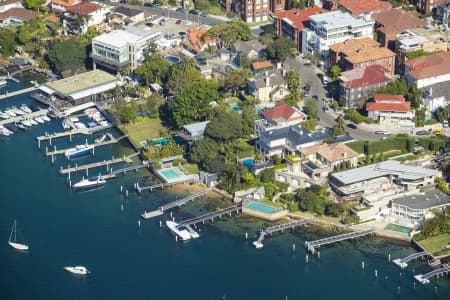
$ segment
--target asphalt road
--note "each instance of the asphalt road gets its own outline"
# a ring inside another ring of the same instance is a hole
[[[149,14],[170,18],[179,19],[191,22],[197,24],[202,25],[206,24],[211,26],[223,23],[225,23],[228,19],[220,17],[213,16],[211,15],[207,17],[200,17],[200,15],[189,14],[187,10],[185,13],[176,12],[176,10],[160,7],[149,7],[141,5],[130,5],[119,3],[112,2],[108,1],[102,1],[105,3],[112,6],[123,6],[131,8],[137,8],[144,11]]]
[[[288,59],[285,63],[292,67],[299,73],[302,86],[309,84],[311,88],[309,97],[305,97],[304,101],[315,96],[317,96],[316,104],[318,109],[319,124],[324,127],[334,128],[338,114],[330,108],[326,113],[323,109],[324,103],[322,99],[325,99],[327,91],[317,73],[323,73],[320,69],[312,64],[308,66],[306,64],[307,60],[303,59],[299,56],[294,59]],[[383,136],[378,135],[371,131],[368,131],[360,128],[354,129],[346,127],[346,131],[355,139],[361,139],[371,141],[376,140],[380,140]],[[346,125],[351,122],[346,121]]]

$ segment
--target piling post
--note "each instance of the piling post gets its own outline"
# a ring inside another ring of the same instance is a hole
[[[306,254],[305,259],[306,264],[308,264],[309,260],[309,256],[310,255]]]
[[[247,241],[248,237],[248,232],[245,232],[245,238]]]
[[[365,265],[364,260],[363,262],[362,260],[361,267],[363,271],[365,267]]]
[[[123,191],[123,186],[121,184],[120,189],[121,194]]]
[[[54,163],[54,154],[52,154],[51,159],[52,166]]]
[[[88,176],[89,172],[89,168],[86,168],[86,175],[88,178],[89,174]]]
[[[52,152],[56,152],[56,145],[54,145],[54,151]]]
[[[379,277],[378,276],[378,273],[376,268],[374,272],[375,278]]]
[[[162,221],[160,219],[159,223],[161,229],[162,226]]]
[[[128,197],[128,190],[125,191],[125,196]]]
[[[391,254],[389,254],[388,257],[388,261],[390,264],[391,260]]]
[[[49,144],[52,145],[52,137],[50,136],[49,140]]]
[[[292,245],[292,251],[295,252],[296,250],[296,246],[294,242]]]
[[[70,130],[69,135],[69,140],[71,144],[72,142],[72,133]]]
[[[317,258],[320,259],[320,251],[317,251]]]
[[[41,148],[40,143],[40,139],[38,139],[38,149],[40,149]]]
[[[46,149],[45,152],[47,156],[48,153],[48,147],[46,145]]]

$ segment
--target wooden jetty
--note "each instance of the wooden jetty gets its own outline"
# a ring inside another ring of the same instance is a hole
[[[96,147],[112,144],[119,142],[121,140],[127,136],[122,136],[118,138],[116,138],[111,134],[109,133],[105,134],[107,135],[109,139],[105,141],[92,144]],[[70,150],[75,149],[74,147],[64,149],[56,150],[56,146],[54,146],[54,151],[46,151],[46,156],[51,156],[56,155],[63,154]]]
[[[16,91],[8,93],[8,92],[2,95],[0,95],[0,100],[6,99],[11,97],[19,95],[33,91],[39,88],[37,86],[33,86],[31,87],[30,87]],[[12,78],[7,78],[10,79]]]
[[[22,121],[22,120],[37,117],[42,116],[47,114],[48,110],[46,109],[41,109],[41,110],[34,112],[26,114],[19,116],[9,118],[4,120],[0,120],[0,125],[2,125],[14,123]]]
[[[375,231],[372,229],[368,229],[370,230],[357,231],[349,233],[346,233],[334,236],[321,239],[313,241],[305,241],[305,246],[307,250],[313,254],[315,254],[315,248],[319,247],[323,245],[326,245],[346,240],[365,236],[371,234],[375,234]]]
[[[120,158],[114,158],[114,157],[110,160],[106,160],[83,165],[79,166],[75,165],[75,167],[70,167],[70,164],[65,170],[62,166],[60,170],[59,169],[60,174],[68,174],[79,171],[87,170],[93,168],[104,166],[109,166],[118,163],[122,162],[131,163],[132,161],[132,157],[139,155],[139,153],[135,153],[129,156],[124,156]]]
[[[200,216],[180,222],[180,225],[195,225],[199,223],[204,223],[209,220],[213,223],[215,218],[220,218],[225,215],[231,216],[233,212],[238,212],[242,210],[242,205],[240,202],[239,204],[228,207],[227,208],[216,211],[210,212]]]
[[[157,216],[162,215],[165,211],[175,207],[179,207],[204,195],[209,192],[212,188],[207,188],[200,191],[186,197],[166,204],[161,206],[155,211],[148,212],[144,212],[141,216],[143,217],[141,218],[148,219]]]
[[[262,241],[265,239],[266,235],[270,235],[276,232],[283,231],[287,229],[293,229],[299,226],[302,226],[313,222],[316,220],[313,218],[306,218],[308,219],[298,220],[291,222],[277,225],[270,227],[267,228],[261,231],[259,236],[257,240],[253,242],[253,245],[258,249],[262,248],[263,246]]]
[[[152,192],[154,190],[160,189],[162,190],[167,187],[172,187],[178,184],[190,183],[195,182],[198,180],[198,176],[186,176],[186,177],[180,180],[169,182],[161,183],[153,185],[140,187],[138,183],[135,183],[135,190],[140,194],[144,191],[148,190],[148,191]]]
[[[129,172],[136,172],[144,168],[149,168],[150,166],[149,162],[147,161],[145,161],[141,164],[135,165],[123,168],[113,171],[113,169],[111,168],[109,168],[109,174],[103,175],[102,176],[103,180],[104,178],[105,180],[114,178],[119,175],[122,174],[124,175]]]

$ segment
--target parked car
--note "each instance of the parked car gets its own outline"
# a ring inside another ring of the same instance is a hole
[[[448,127],[449,125],[448,120],[444,120],[443,123],[443,127]]]
[[[440,129],[435,131],[432,133],[435,135],[443,135],[444,133],[444,131]]]
[[[358,128],[355,124],[351,123],[347,124],[347,127],[353,129],[357,129]]]
[[[148,7],[152,7],[157,6],[152,3],[144,3],[144,6]]]
[[[202,17],[207,18],[210,16],[206,13],[202,12],[200,15]]]
[[[193,9],[189,11],[189,13],[194,15],[198,15],[199,13],[197,10]]]
[[[430,135],[430,132],[426,130],[419,130],[421,131],[417,131],[416,134],[417,135],[421,136],[425,136]]]
[[[373,133],[377,134],[384,135],[389,135],[390,133],[389,131],[385,130],[378,130]]]
[[[146,26],[152,27],[154,24],[152,22],[148,22],[147,21]]]
[[[159,25],[161,26],[165,25],[165,19],[161,19],[163,20],[160,20]]]
[[[176,22],[176,24],[181,24],[182,20],[181,19],[177,19]]]

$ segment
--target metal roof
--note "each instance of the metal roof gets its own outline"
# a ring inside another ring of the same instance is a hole
[[[406,206],[411,209],[429,209],[437,207],[448,206],[450,205],[450,196],[445,194],[439,190],[434,190],[427,192],[418,194],[410,196],[400,197],[402,198],[394,199],[392,202],[399,205]]]
[[[183,128],[187,131],[193,136],[200,133],[201,134],[203,134],[206,129],[206,128],[210,121],[205,121],[201,122],[184,125]]]

